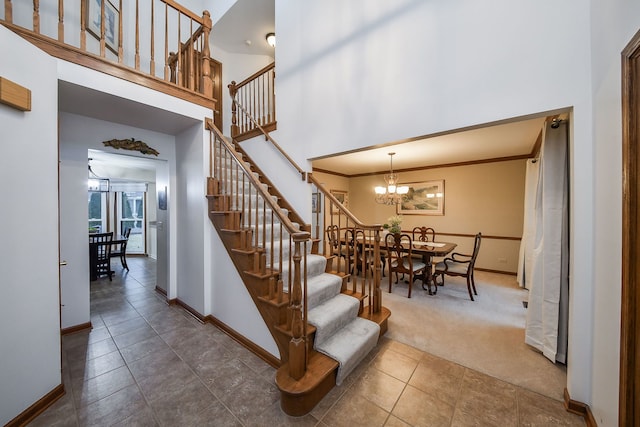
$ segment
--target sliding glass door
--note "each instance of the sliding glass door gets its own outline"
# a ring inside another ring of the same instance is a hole
[[[131,228],[131,233],[127,245],[127,253],[132,254],[145,254],[146,231],[145,220],[145,192],[119,192],[118,195],[118,218],[118,233],[123,234],[127,228]]]

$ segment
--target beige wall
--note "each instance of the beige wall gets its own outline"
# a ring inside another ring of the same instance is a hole
[[[520,237],[522,233],[524,196],[525,168],[525,159],[464,166],[429,169],[420,171],[400,173],[400,179],[402,183],[436,180],[444,180],[445,192],[444,216],[418,215],[403,215],[402,229],[410,232],[414,227],[424,225],[434,228],[437,233],[465,234],[472,235],[480,231],[485,236]],[[324,183],[326,188],[345,190],[349,192],[349,207],[358,219],[365,223],[384,223],[388,217],[395,214],[395,206],[375,204],[373,188],[384,183],[383,175],[347,178],[317,172],[313,174]],[[516,273],[517,263],[520,241],[485,238],[482,243],[477,265],[481,268]],[[436,236],[436,240],[453,242],[458,244],[457,252],[469,253],[472,248],[473,239],[469,237],[442,236]]]

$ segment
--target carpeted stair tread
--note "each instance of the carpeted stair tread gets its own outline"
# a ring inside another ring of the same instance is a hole
[[[327,265],[327,260],[324,256],[320,255],[309,254],[307,257],[307,293],[312,293],[311,288],[319,286],[317,281],[328,280],[326,276],[318,277],[325,274],[325,270]],[[282,281],[285,292],[289,292],[289,262],[282,266]],[[274,270],[278,269],[280,265],[276,263],[274,266]],[[339,287],[336,293],[341,292]],[[339,276],[337,280],[340,280]]]
[[[342,294],[335,295],[326,300],[321,304],[313,308],[308,310],[308,322],[312,325],[316,327],[316,332],[314,344],[316,347],[320,345],[357,317],[359,308],[359,301],[355,298]]]
[[[380,327],[378,324],[362,318],[357,317],[320,345],[315,346],[316,350],[338,361],[340,365],[336,379],[336,384],[340,385],[345,377],[349,375],[376,345],[379,337]]]
[[[308,310],[311,310],[339,294],[342,284],[342,279],[338,276],[327,273],[322,273],[322,274],[307,278],[307,296]]]

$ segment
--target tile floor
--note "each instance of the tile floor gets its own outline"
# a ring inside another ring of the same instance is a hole
[[[155,289],[155,261],[145,258],[129,258],[130,272],[123,274],[118,263],[113,266],[117,273],[112,282],[104,278],[91,283],[91,314],[92,330],[68,335],[63,338],[63,378],[66,395],[32,422],[30,426],[321,426],[517,426],[584,425],[582,418],[564,411],[562,403],[385,338],[343,385],[335,388],[308,415],[298,418],[289,417],[280,410],[278,391],[274,383],[275,370],[211,324],[201,324],[181,308],[167,305]]]

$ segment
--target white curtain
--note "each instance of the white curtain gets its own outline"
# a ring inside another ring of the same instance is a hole
[[[566,124],[562,123],[555,129],[548,126],[543,130],[541,153],[538,161],[527,166],[527,181],[525,197],[525,219],[518,275],[519,284],[529,289],[528,305],[525,332],[525,342],[539,350],[550,360],[565,363],[566,359],[568,318],[568,191]]]
[[[528,159],[526,165],[525,190],[524,210],[523,231],[520,248],[517,278],[518,284],[522,287],[526,287],[526,282],[525,277],[527,265],[531,266],[531,260],[533,253],[532,248],[534,248],[537,240],[535,233],[536,229],[535,224],[536,216],[534,211],[536,202],[539,174],[539,164],[538,159]]]

